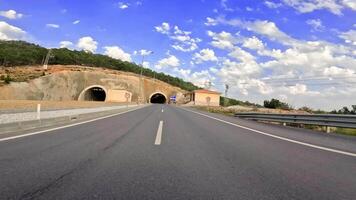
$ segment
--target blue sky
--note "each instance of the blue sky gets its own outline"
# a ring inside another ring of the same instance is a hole
[[[315,108],[330,109],[353,104],[356,97],[355,73],[356,69],[356,0],[280,0],[262,0],[258,1],[244,0],[141,0],[130,1],[94,0],[89,1],[51,0],[42,1],[34,0],[0,0],[0,39],[11,40],[22,39],[48,47],[66,47],[72,49],[81,49],[139,63],[142,55],[151,50],[155,53],[146,56],[144,66],[182,78],[203,87],[208,87],[211,81],[211,88],[223,92],[226,83],[230,86],[228,93],[230,97],[261,103],[265,99],[275,97],[283,100],[297,107],[305,105]],[[334,105],[330,105],[329,100],[333,100]],[[310,98],[318,99],[310,102]]]

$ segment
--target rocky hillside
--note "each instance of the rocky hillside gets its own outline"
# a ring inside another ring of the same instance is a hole
[[[134,63],[126,62],[103,55],[99,54],[94,54],[83,51],[70,50],[65,48],[61,48],[59,49],[52,49],[51,57],[49,60],[49,65],[65,65],[80,66],[99,67],[127,72],[131,72],[137,74],[141,73],[141,67]],[[0,66],[9,67],[17,66],[40,65],[42,64],[48,52],[48,49],[37,45],[21,41],[0,41]],[[198,87],[189,82],[187,82],[179,78],[164,74],[165,73],[158,73],[150,69],[143,68],[143,76],[154,78],[160,80],[174,86],[190,91],[198,88]],[[8,75],[6,74],[3,79]]]

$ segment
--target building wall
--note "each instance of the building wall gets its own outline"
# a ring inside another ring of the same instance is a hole
[[[131,102],[132,97],[132,93],[125,90],[121,90],[109,89],[107,92],[106,100],[104,101],[111,102]],[[129,98],[127,100],[126,98],[126,94],[129,94]]]
[[[219,106],[220,104],[220,95],[218,94],[199,93],[195,93],[195,102],[194,100],[195,105],[210,106]],[[210,97],[210,101],[209,104],[207,98]]]

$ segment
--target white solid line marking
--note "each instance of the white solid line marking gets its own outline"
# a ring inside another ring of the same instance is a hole
[[[157,132],[155,141],[155,145],[160,145],[161,143],[162,133],[163,125],[163,121],[160,121]]]
[[[66,128],[83,124],[87,123],[92,122],[103,119],[108,118],[119,115],[134,111],[143,108],[147,106],[142,106],[144,107],[139,107],[134,109],[122,112],[110,115],[98,118],[93,119],[91,120],[80,122],[73,124],[62,126],[45,130],[29,133],[15,136],[3,138],[0,139],[0,142],[5,141],[6,141],[19,138],[30,136],[52,131],[61,129]]]
[[[337,153],[354,157],[356,157],[356,153],[352,153],[350,152],[333,149],[312,144],[290,139],[284,137],[278,136],[268,133],[250,128],[240,125],[233,123],[217,118],[201,113],[182,108],[184,110],[197,114],[213,119],[224,123],[238,127],[244,129],[248,130],[264,135],[275,138],[293,143],[302,145],[318,149],[331,152]]]

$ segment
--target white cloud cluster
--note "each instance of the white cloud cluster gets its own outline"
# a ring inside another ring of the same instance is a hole
[[[227,20],[223,18],[217,18],[216,21],[220,24],[227,24],[250,32],[257,35],[250,37],[244,37],[238,34],[233,35],[227,32],[223,32],[224,37],[221,37],[219,33],[207,32],[212,39],[211,44],[216,47],[228,51],[229,58],[222,58],[218,64],[218,68],[213,71],[222,81],[233,85],[232,90],[235,96],[248,95],[246,99],[260,102],[264,99],[275,97],[284,97],[288,102],[297,106],[309,105],[317,108],[330,109],[341,106],[345,102],[344,98],[352,99],[356,97],[356,89],[350,82],[356,78],[356,57],[354,45],[356,44],[355,31],[351,30],[346,32],[340,33],[339,37],[345,40],[345,45],[332,43],[320,40],[308,41],[296,39],[280,30],[274,22],[257,20],[253,21],[244,21],[237,19],[231,20]],[[318,101],[308,102],[307,99],[312,96],[317,96],[321,98],[325,98],[338,99],[338,105],[331,105],[327,102],[320,102]],[[285,48],[281,49],[269,49],[265,41],[272,41],[280,44]],[[257,36],[263,37],[265,42],[259,39]],[[262,60],[258,56],[265,57]]]
[[[208,49],[202,49],[199,53],[195,53],[193,57],[193,59],[195,62],[195,63],[199,64],[203,62],[210,61],[216,61],[218,60],[216,56],[215,57],[215,53],[212,49],[206,48]]]
[[[117,46],[106,46],[104,47],[105,51],[104,54],[112,58],[119,59],[123,61],[131,62],[131,55],[125,52],[124,50]]]
[[[158,69],[161,69],[165,67],[172,67],[174,68],[180,66],[180,61],[177,57],[173,55],[169,55],[169,56],[158,61],[158,63],[154,66]]]
[[[82,50],[93,53],[95,52],[97,48],[98,42],[96,42],[93,38],[89,36],[85,36],[85,37],[80,38],[77,43],[77,47]]]
[[[230,33],[223,31],[219,33],[215,33],[211,31],[208,31],[207,33],[213,40],[211,43],[211,45],[217,48],[224,49],[232,49],[237,42],[236,38]]]
[[[270,1],[265,1],[264,4],[268,7],[274,9],[281,7],[283,5],[281,3],[277,3]]]
[[[341,33],[339,37],[345,40],[345,43],[351,44],[356,46],[356,30],[349,30],[349,31]]]
[[[292,7],[301,13],[307,13],[312,12],[316,10],[326,9],[330,11],[332,13],[336,15],[342,15],[342,10],[348,8],[354,10],[356,10],[356,2],[353,0],[283,0],[284,4],[288,6]]]
[[[156,26],[155,29],[157,32],[164,34],[169,34],[169,32],[171,28],[169,24],[170,23],[164,22],[159,26]]]
[[[319,19],[310,19],[305,22],[312,27],[314,31],[320,31],[324,30],[325,27],[323,25],[321,20]]]
[[[355,70],[350,69],[346,69],[334,66],[330,66],[332,67],[328,67],[323,70],[323,74],[327,76],[341,76],[339,75],[347,77],[349,76],[353,76],[351,75],[355,74]]]
[[[197,44],[202,41],[201,40],[200,38],[192,38],[191,36],[191,32],[181,30],[178,26],[174,26],[173,29],[167,22],[163,22],[160,26],[156,26],[155,29],[158,32],[166,35],[175,42],[171,45],[174,49],[179,51],[186,52],[190,52],[195,50],[199,48]]]
[[[5,18],[12,19],[19,19],[23,17],[23,14],[19,13],[18,13],[14,10],[9,10],[5,11],[0,11],[0,16],[7,17]]]
[[[250,37],[252,38],[248,38],[244,40],[242,46],[253,50],[262,50],[266,47],[265,46],[262,41],[255,36]]]
[[[0,39],[3,40],[23,40],[25,39],[27,35],[25,31],[18,27],[13,26],[3,21],[0,21]]]

